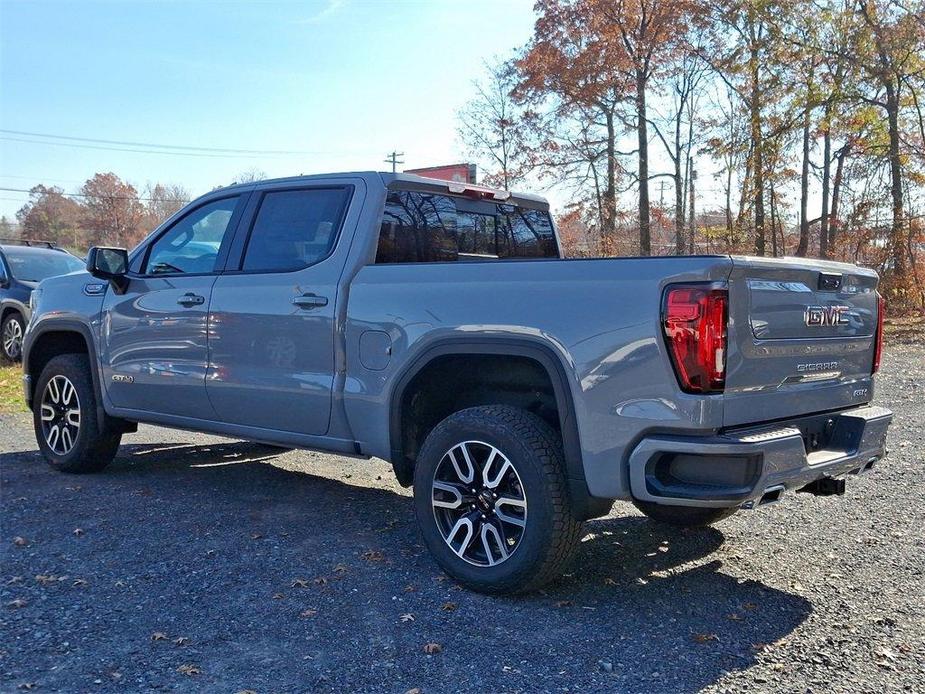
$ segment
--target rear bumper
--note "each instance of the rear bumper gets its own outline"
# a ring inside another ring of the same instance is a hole
[[[886,454],[886,434],[893,415],[887,408],[866,406],[827,415],[819,415],[788,422],[749,428],[710,437],[655,436],[642,439],[629,458],[630,487],[633,497],[639,500],[672,505],[708,507],[756,506],[764,499],[776,500],[784,490],[798,490],[816,481],[865,471]],[[825,431],[825,446],[807,454],[805,439],[814,436],[813,431]]]

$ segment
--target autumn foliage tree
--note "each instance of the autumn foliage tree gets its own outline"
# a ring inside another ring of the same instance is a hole
[[[64,194],[64,190],[58,187],[49,187],[39,184],[30,189],[28,202],[18,211],[16,216],[19,223],[21,237],[51,241],[63,246],[79,246],[82,240],[81,217],[81,206],[76,202]]]
[[[83,215],[82,224],[92,235],[93,242],[103,245],[134,245],[142,236],[141,223],[144,219],[145,209],[134,186],[122,180],[112,172],[97,174],[85,182],[80,192],[83,199]]]
[[[683,253],[695,251],[818,256],[860,262],[878,268],[892,307],[925,311],[925,10],[925,0],[538,0],[533,35],[514,60],[517,81],[509,93],[520,107],[512,127],[527,135],[509,154],[529,158],[529,180],[552,184],[570,196],[569,212],[561,217],[573,237],[579,230],[581,253]],[[652,205],[650,182],[662,176],[659,204]],[[664,181],[674,186],[673,211],[664,206]],[[705,203],[700,196],[718,191],[722,194]]]

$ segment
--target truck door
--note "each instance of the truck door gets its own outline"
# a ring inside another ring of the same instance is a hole
[[[338,287],[352,234],[342,233],[346,223],[357,224],[349,209],[358,207],[355,185],[333,178],[330,184],[273,185],[254,192],[246,219],[237,233],[225,272],[217,279],[213,289],[209,323],[210,367],[205,389],[220,421],[307,435],[322,435],[328,431],[335,370],[335,336]]]
[[[207,420],[215,418],[206,394],[205,378],[208,361],[207,325],[209,304],[218,268],[223,265],[235,226],[245,204],[241,196],[233,195],[208,201],[194,208],[165,230],[147,246],[137,272],[131,273],[127,291],[121,295],[109,290],[105,296],[100,333],[104,386],[116,407]]]

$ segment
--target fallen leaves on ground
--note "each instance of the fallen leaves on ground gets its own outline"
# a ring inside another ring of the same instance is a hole
[[[25,538],[20,536],[15,536],[13,541],[14,546],[20,547],[24,547],[28,545],[29,541]]]
[[[439,643],[431,642],[424,645],[423,650],[426,654],[435,654],[443,652],[443,648]]]
[[[349,567],[343,564],[338,564],[334,567],[333,571],[336,573],[344,573],[348,571]]]
[[[310,583],[307,579],[298,578],[293,580],[290,587],[297,588],[305,588],[309,587]]]
[[[80,528],[76,528],[73,530],[73,534],[78,537],[79,537],[85,534],[84,530]]]
[[[559,608],[568,607],[573,605],[573,602],[570,600],[560,600],[555,603],[555,607]]]
[[[168,638],[167,634],[163,632],[154,632],[151,637],[151,641],[167,640]]]
[[[180,636],[182,637],[177,637],[173,639],[173,643],[178,646],[185,646],[191,642],[191,638]]]
[[[318,611],[317,609],[310,608],[304,610],[299,613],[299,616],[303,618],[308,618],[313,617],[317,615]]]
[[[17,598],[7,603],[7,607],[14,609],[22,608],[28,605],[28,601],[23,599]]]
[[[458,609],[458,605],[453,602],[446,602],[441,606],[441,610],[450,612],[454,611]]]
[[[402,623],[415,621],[415,616],[411,613],[406,613],[399,616]]]
[[[713,641],[719,641],[719,637],[715,634],[709,633],[698,633],[693,635],[693,640],[698,643],[707,643]]]
[[[361,558],[366,561],[381,561],[385,558],[382,552],[377,550],[368,550],[362,553]]]
[[[62,576],[58,576],[50,574],[47,575],[41,574],[35,576],[35,580],[42,585],[50,585],[65,579],[66,577]]]
[[[75,579],[72,584],[75,587],[84,587],[88,585],[89,585],[88,581],[84,579]]]
[[[184,664],[177,667],[177,672],[189,676],[193,676],[202,674],[201,670],[198,666],[191,664]]]

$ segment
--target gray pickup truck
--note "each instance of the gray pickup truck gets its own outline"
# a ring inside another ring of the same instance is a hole
[[[99,472],[114,458],[122,435],[141,422],[213,433],[283,447],[307,448],[389,460],[401,485],[414,486],[414,511],[426,545],[445,572],[472,589],[497,593],[533,589],[561,574],[577,546],[583,521],[606,514],[615,499],[629,500],[654,520],[679,526],[700,526],[773,501],[790,490],[822,495],[842,493],[847,475],[869,470],[884,454],[891,411],[870,405],[880,354],[883,309],[874,272],[850,265],[812,260],[714,256],[563,260],[546,200],[533,196],[405,175],[350,173],[274,180],[213,190],[167,220],[134,250],[91,248],[86,272],[48,279],[32,294],[32,316],[24,340],[24,383],[39,446],[51,466],[67,472]]]

